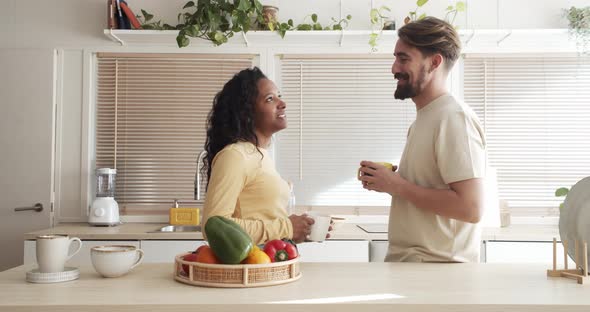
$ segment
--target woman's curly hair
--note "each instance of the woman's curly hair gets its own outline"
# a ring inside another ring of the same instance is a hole
[[[206,171],[208,182],[211,176],[211,170],[213,159],[225,146],[241,141],[251,142],[258,148],[258,139],[255,133],[254,121],[255,109],[255,103],[258,96],[258,89],[257,85],[260,79],[267,79],[263,72],[257,67],[253,67],[241,71],[225,84],[223,88],[215,97],[213,101],[213,106],[208,116],[208,121],[207,136],[205,144],[206,156],[203,161],[202,171]]]

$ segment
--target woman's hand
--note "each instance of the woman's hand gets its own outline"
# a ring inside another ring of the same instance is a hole
[[[307,236],[311,233],[311,226],[314,222],[314,220],[306,215],[299,215],[301,216],[294,215],[290,215],[289,218],[292,224],[293,230],[293,235],[292,240],[296,243],[300,243],[305,241]]]

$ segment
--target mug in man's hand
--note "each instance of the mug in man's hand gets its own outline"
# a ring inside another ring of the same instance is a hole
[[[398,167],[388,162],[375,162],[375,164],[378,164],[383,166],[387,168],[392,171],[396,171]],[[372,175],[361,172],[361,168],[358,168],[357,173],[357,179],[361,180],[360,179],[361,176],[366,174],[367,175],[371,176]],[[374,167],[373,169],[375,169]]]

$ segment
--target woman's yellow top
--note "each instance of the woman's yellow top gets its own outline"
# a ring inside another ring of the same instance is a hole
[[[217,215],[226,217],[238,223],[250,236],[255,244],[260,244],[273,239],[292,238],[293,234],[292,224],[288,218],[286,210],[290,194],[288,183],[276,171],[274,162],[264,148],[257,148],[254,144],[247,142],[238,142],[227,146],[218,153],[214,158],[203,211],[203,227],[206,223],[208,217]]]

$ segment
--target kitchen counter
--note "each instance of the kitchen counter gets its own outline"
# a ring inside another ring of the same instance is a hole
[[[176,282],[172,277],[173,263],[159,264],[142,264],[129,274],[118,278],[102,278],[90,267],[81,267],[80,279],[70,282],[51,284],[34,284],[25,282],[25,273],[33,267],[20,266],[0,273],[0,311],[16,312],[21,311],[107,311],[111,312],[126,311],[263,311],[269,309],[280,311],[337,311],[344,312],[365,309],[372,311],[537,311],[590,311],[590,300],[587,285],[579,285],[574,280],[546,277],[546,266],[534,264],[437,264],[415,263],[301,263],[302,278],[292,283],[269,287],[232,289],[197,287]],[[263,307],[263,303],[282,306]],[[362,308],[357,304],[370,305]]]
[[[148,223],[128,223],[112,227],[101,227],[91,226],[86,223],[64,223],[55,227],[25,234],[24,240],[34,240],[38,235],[51,234],[65,234],[78,237],[84,240],[203,240],[202,232],[166,233],[154,233],[150,232],[168,224]],[[482,240],[511,241],[551,241],[555,237],[559,238],[559,233],[557,225],[512,225],[505,228],[484,228],[482,232]],[[335,229],[331,235],[331,240],[387,240],[387,233],[368,233],[357,227],[353,220],[346,222],[337,222]]]

